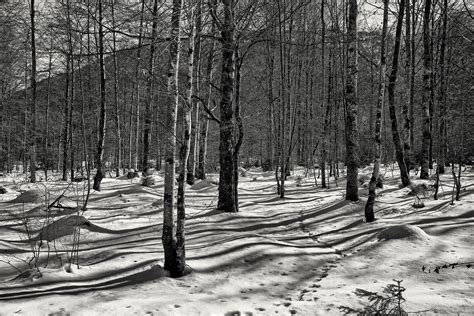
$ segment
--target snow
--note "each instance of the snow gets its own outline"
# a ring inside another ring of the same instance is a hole
[[[0,314],[5,315],[110,315],[246,315],[340,315],[343,306],[361,310],[370,303],[368,299],[354,294],[357,289],[381,293],[386,285],[402,279],[406,301],[402,306],[408,312],[469,315],[474,309],[474,276],[472,272],[474,235],[474,173],[469,170],[463,173],[461,200],[451,205],[452,180],[449,172],[441,176],[440,200],[435,201],[427,195],[423,199],[426,206],[420,209],[413,208],[414,196],[409,195],[410,189],[400,189],[397,173],[385,172],[384,189],[378,189],[375,209],[377,221],[365,224],[363,218],[367,189],[360,188],[360,202],[344,202],[345,182],[341,177],[336,188],[332,180],[329,189],[315,188],[312,173],[297,186],[298,176],[304,176],[304,170],[299,170],[288,179],[285,199],[278,199],[273,173],[251,168],[240,180],[240,212],[233,215],[216,211],[218,174],[187,187],[186,254],[192,274],[173,280],[163,268],[163,252],[161,242],[163,206],[163,176],[154,175],[155,185],[143,187],[138,179],[104,178],[101,192],[92,192],[86,212],[79,214],[58,210],[50,214],[62,228],[33,226],[32,237],[37,236],[42,229],[56,243],[57,253],[52,251],[46,268],[47,247],[41,247],[40,272],[30,270],[21,275],[12,265],[23,271],[28,270],[25,261],[31,256],[31,249],[17,214],[30,214],[32,222],[41,222],[44,212],[40,206],[45,203],[39,199],[47,186],[53,201],[68,185],[59,181],[46,185],[23,184],[15,175],[3,177],[0,185],[7,188],[7,193],[0,195]],[[79,266],[66,264],[76,222],[80,224]],[[63,203],[72,207],[82,195],[84,183],[74,183],[68,190]],[[35,192],[35,199],[23,203],[23,197],[29,192]],[[366,168],[361,174],[370,174],[370,168]]]

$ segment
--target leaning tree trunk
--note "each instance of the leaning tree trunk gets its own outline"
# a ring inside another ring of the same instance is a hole
[[[234,173],[234,145],[233,136],[234,126],[233,117],[234,113],[233,109],[234,91],[235,55],[234,57],[235,47],[234,12],[235,0],[223,0],[224,19],[221,26],[222,44],[222,59],[221,82],[220,122],[220,135],[219,154],[220,169],[219,186],[218,209],[227,212],[236,212],[235,206]]]
[[[425,0],[425,4],[423,20],[423,49],[424,47],[423,56],[423,90],[422,99],[423,115],[422,130],[423,134],[422,138],[421,159],[421,166],[420,179],[429,179],[429,152],[431,135],[430,126],[430,109],[432,100],[431,99],[431,83],[432,71],[431,48],[430,42],[431,34],[430,24],[431,10],[431,0]]]
[[[388,93],[390,120],[391,118],[392,135],[396,153],[396,157],[400,172],[401,180],[404,187],[410,185],[410,181],[406,162],[405,161],[405,157],[403,145],[400,136],[398,128],[398,124],[395,105],[395,89],[398,71],[399,55],[401,43],[401,37],[405,7],[405,0],[400,0],[400,5],[398,14],[398,18],[396,30],[394,52],[392,64],[392,69],[389,78]]]
[[[382,118],[385,95],[385,84],[386,62],[386,42],[388,18],[388,14],[389,0],[384,0],[383,23],[382,28],[380,57],[379,80],[379,87],[376,114],[374,146],[375,148],[375,157],[373,171],[369,186],[369,190],[367,202],[365,208],[365,216],[366,222],[373,222],[375,218],[373,209],[376,196],[376,185],[379,174],[381,159],[381,140]]]
[[[358,70],[357,47],[357,19],[358,13],[357,0],[349,0],[347,35],[348,57],[346,85],[346,153],[347,173],[346,196],[346,200],[356,201],[359,199],[358,194],[358,184],[359,144],[357,113],[358,108],[357,93]]]
[[[177,222],[176,237],[174,234],[175,230],[174,221],[174,198],[175,166],[177,116],[179,99],[178,80],[178,69],[180,54],[180,35],[181,13],[183,4],[183,0],[173,0],[173,8],[171,20],[171,25],[169,51],[169,57],[167,91],[167,108],[165,120],[166,130],[167,133],[164,140],[165,144],[165,168],[164,191],[164,206],[163,227],[162,240],[165,258],[164,268],[169,271],[172,277],[178,277],[184,275],[185,264],[184,213],[180,212],[177,217]]]
[[[37,100],[36,96],[37,92],[36,75],[36,55],[35,32],[35,0],[31,0],[30,4],[31,38],[31,59],[32,63],[31,70],[31,133],[30,160],[30,182],[35,184],[36,180],[36,106]]]
[[[102,12],[102,0],[98,0],[98,16],[99,32],[98,36],[99,46],[99,65],[100,87],[100,106],[98,140],[96,156],[96,174],[94,178],[93,189],[99,191],[101,186],[101,182],[104,177],[103,166],[104,143],[106,131],[106,96],[105,75],[104,52],[104,44],[103,42],[104,38]]]

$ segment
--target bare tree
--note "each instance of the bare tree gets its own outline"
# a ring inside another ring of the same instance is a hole
[[[185,215],[182,209],[178,214],[177,218],[176,231],[174,224],[174,199],[175,167],[177,115],[179,99],[178,82],[178,68],[180,57],[180,29],[183,0],[173,0],[173,5],[171,23],[169,53],[168,78],[167,89],[166,131],[165,144],[165,174],[164,197],[164,211],[162,240],[165,258],[164,268],[169,271],[172,277],[178,277],[183,275],[185,271],[185,237],[184,227]]]
[[[96,158],[96,174],[94,178],[93,189],[99,191],[100,191],[101,182],[104,177],[103,165],[104,145],[105,138],[106,132],[106,96],[105,75],[104,52],[104,42],[103,17],[103,13],[102,0],[98,0],[98,24],[99,29],[98,33],[99,51],[99,63],[100,93],[100,102],[99,125],[99,131],[97,147]]]
[[[379,175],[381,159],[381,141],[382,119],[385,96],[386,56],[386,42],[388,18],[389,0],[384,0],[383,19],[381,38],[380,51],[379,84],[377,106],[376,113],[374,145],[375,149],[375,157],[373,171],[369,186],[369,190],[367,202],[365,208],[365,216],[366,222],[371,222],[375,220],[374,212],[373,208],[376,196],[376,186]]]
[[[399,132],[398,122],[396,113],[395,102],[395,88],[397,79],[399,62],[399,57],[401,42],[401,37],[405,7],[405,0],[400,0],[396,30],[395,39],[395,43],[393,52],[392,67],[389,79],[388,92],[389,110],[391,122],[392,136],[396,153],[396,158],[400,171],[401,180],[404,187],[410,185],[410,180],[407,165],[405,161],[405,156],[402,141]]]
[[[430,25],[431,17],[431,0],[425,0],[423,20],[423,83],[422,106],[423,107],[422,126],[423,135],[422,136],[421,156],[422,154],[420,178],[423,179],[428,179],[429,175],[429,152],[431,135],[430,126],[431,119],[430,118],[430,108],[432,108],[431,104],[433,101],[431,97],[432,81],[432,62],[431,57],[432,53],[431,48],[431,29]]]
[[[349,0],[348,14],[347,37],[348,55],[346,91],[346,153],[347,173],[346,200],[356,201],[359,199],[358,190],[359,142],[357,117],[358,103],[357,97],[358,65],[358,54],[357,21],[358,11],[357,0]]]
[[[221,94],[220,111],[220,141],[219,148],[220,156],[219,155],[220,166],[218,209],[227,212],[236,212],[235,194],[234,185],[234,154],[234,124],[233,119],[234,113],[233,109],[235,77],[235,23],[234,19],[235,11],[235,0],[222,0],[224,16],[221,26],[222,46]]]
[[[35,39],[36,35],[35,26],[35,0],[30,0],[30,23],[31,31],[30,29],[31,43],[31,134],[30,157],[30,182],[35,184],[36,180],[36,137],[37,139],[36,130],[36,112],[37,94],[36,71],[36,44]]]

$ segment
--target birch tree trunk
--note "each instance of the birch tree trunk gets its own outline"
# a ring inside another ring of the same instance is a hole
[[[379,87],[376,114],[374,145],[375,149],[374,153],[375,155],[373,173],[369,185],[369,190],[367,202],[365,208],[365,216],[366,222],[373,222],[375,219],[373,207],[375,202],[376,194],[376,184],[379,177],[381,158],[381,140],[382,118],[385,96],[385,85],[386,63],[386,43],[388,16],[389,0],[384,0],[383,21],[381,39],[380,59],[379,78]]]
[[[177,226],[174,225],[174,200],[175,168],[176,139],[177,121],[177,115],[179,99],[178,82],[178,70],[180,55],[180,29],[183,0],[173,0],[173,5],[171,21],[169,53],[168,78],[167,87],[167,107],[165,121],[166,126],[165,153],[164,209],[162,240],[165,258],[164,268],[169,271],[172,277],[178,277],[184,275],[185,263],[184,213],[180,212],[177,217]]]
[[[199,131],[201,122],[200,117],[200,102],[193,98],[191,101],[193,106],[194,120],[192,120],[191,134],[190,155],[188,161],[187,181],[191,186],[195,182],[197,159],[198,161],[199,143],[200,134]],[[193,92],[199,95],[200,91],[200,82],[199,77],[201,65],[201,44],[202,22],[202,0],[197,0],[196,3],[195,16],[194,23],[195,23],[193,55],[193,78],[192,82],[193,86],[192,88]]]

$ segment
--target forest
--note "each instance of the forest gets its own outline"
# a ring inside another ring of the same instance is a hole
[[[0,315],[132,315],[425,315],[442,314],[469,315],[474,309],[474,251],[474,136],[474,4],[465,0],[75,0],[0,0],[0,305]]]

